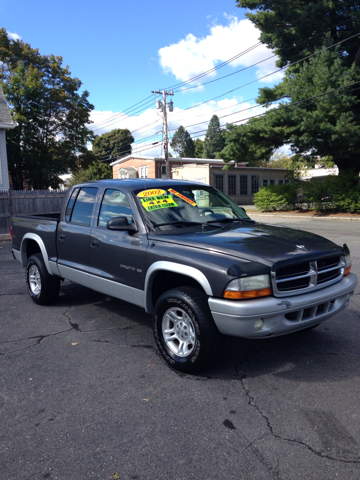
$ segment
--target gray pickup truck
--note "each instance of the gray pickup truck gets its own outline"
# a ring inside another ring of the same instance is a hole
[[[71,188],[67,194],[60,214],[14,216],[12,229],[13,255],[26,269],[26,281],[30,296],[35,303],[42,305],[54,302],[58,297],[61,280],[67,279],[97,291],[137,305],[152,313],[155,341],[162,356],[171,367],[189,373],[197,372],[214,364],[221,353],[226,335],[256,339],[281,335],[315,327],[345,308],[349,303],[357,284],[357,277],[351,272],[351,256],[346,244],[341,247],[322,237],[302,231],[257,223],[249,218],[246,212],[217,190],[203,184],[181,181],[146,179],[110,180],[80,184]]]

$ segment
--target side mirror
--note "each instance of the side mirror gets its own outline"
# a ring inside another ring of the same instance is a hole
[[[107,228],[111,230],[124,231],[132,232],[136,232],[138,230],[137,229],[134,223],[129,224],[127,217],[123,216],[118,216],[120,217],[115,217],[111,219],[107,222]]]

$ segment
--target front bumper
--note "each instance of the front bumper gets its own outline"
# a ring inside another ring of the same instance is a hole
[[[278,336],[290,333],[321,323],[344,309],[349,303],[357,285],[357,275],[350,273],[339,282],[323,289],[300,295],[279,298],[273,297],[266,297],[252,300],[234,301],[209,297],[209,305],[213,318],[218,329],[222,334],[247,338],[262,338],[272,336]],[[254,324],[257,319],[263,319],[264,327],[259,331],[254,330]]]

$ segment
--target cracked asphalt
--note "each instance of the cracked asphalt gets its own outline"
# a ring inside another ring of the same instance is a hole
[[[151,326],[151,317],[139,308],[68,282],[63,283],[58,301],[52,306],[36,306],[27,295],[23,268],[11,257],[11,242],[1,242],[0,247],[0,480],[90,480],[94,479],[147,480],[269,480],[360,479],[360,351],[359,346],[360,288],[346,310],[314,330],[261,341],[228,338],[224,355],[216,367],[199,376],[176,373],[167,367],[156,352]],[[360,222],[302,220],[266,218],[266,223],[284,223],[325,235],[340,244],[347,242],[352,253],[354,272],[360,276]]]

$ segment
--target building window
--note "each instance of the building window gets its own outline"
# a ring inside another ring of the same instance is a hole
[[[270,186],[271,185],[275,185],[275,181],[276,180],[272,179],[270,180],[269,181]]]
[[[166,176],[166,165],[161,165],[161,176],[164,177]]]
[[[279,181],[278,179],[278,184],[281,185],[285,184],[284,183],[284,180],[280,179]]]
[[[228,195],[230,196],[234,196],[237,194],[236,181],[236,175],[230,174],[232,175],[228,175]]]
[[[248,175],[240,175],[239,178],[239,194],[242,195],[248,195]]]
[[[262,181],[262,185],[263,187],[267,187],[268,185],[268,180],[267,179],[263,179]]]
[[[215,174],[215,189],[216,187],[219,191],[224,192],[224,175]]]
[[[147,166],[143,166],[139,168],[140,172],[140,178],[148,178],[148,168]]]
[[[259,190],[259,175],[251,175],[251,193],[252,195],[258,192]]]

